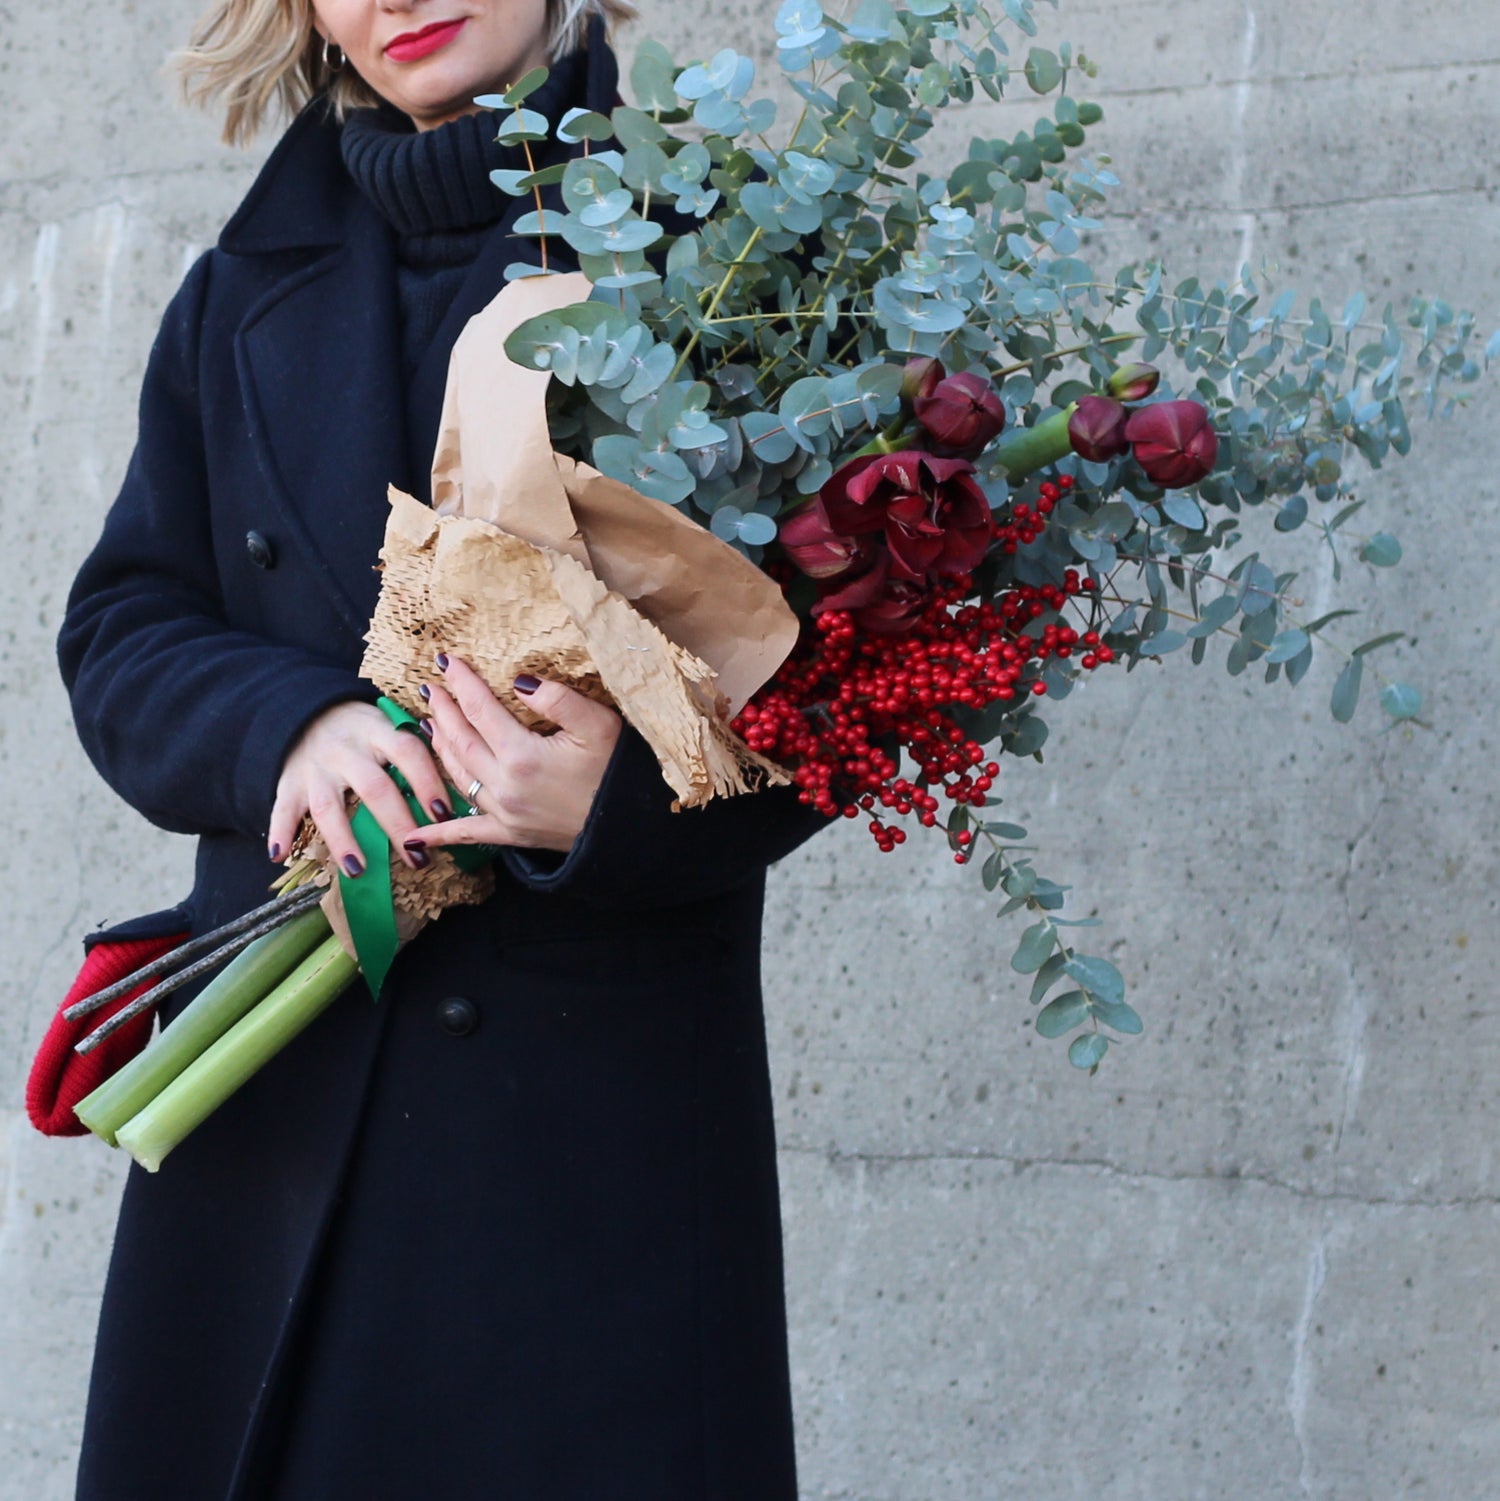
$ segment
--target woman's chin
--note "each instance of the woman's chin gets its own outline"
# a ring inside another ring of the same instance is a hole
[[[450,57],[449,48],[404,68],[387,64],[382,78],[365,80],[389,103],[409,116],[421,130],[475,110],[474,99],[481,94],[501,92],[527,70],[520,62],[497,73],[482,60],[467,57],[456,47]]]
[[[393,86],[389,92],[376,89],[385,100],[410,118],[419,130],[432,128],[447,121],[475,111],[474,97],[490,90],[484,83],[466,81],[456,88],[447,80],[436,77],[430,80],[402,80],[402,87]]]

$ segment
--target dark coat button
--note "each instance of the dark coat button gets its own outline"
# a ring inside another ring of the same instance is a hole
[[[437,1020],[441,1029],[451,1036],[459,1037],[467,1036],[476,1030],[480,1021],[478,1009],[470,1000],[460,997],[449,997],[440,1002],[437,1009]]]
[[[252,530],[247,532],[245,540],[247,553],[251,562],[259,568],[268,570],[275,566],[275,551],[269,540],[260,531]]]

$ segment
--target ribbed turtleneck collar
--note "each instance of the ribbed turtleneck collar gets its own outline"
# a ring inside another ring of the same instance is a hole
[[[509,201],[490,181],[489,172],[499,169],[524,170],[528,163],[520,146],[501,146],[495,138],[500,116],[490,110],[467,115],[427,131],[417,132],[408,118],[390,105],[351,112],[342,130],[342,156],[351,177],[401,236],[425,235],[489,225],[501,216]],[[546,83],[526,100],[525,108],[541,113],[554,125],[570,107],[584,104],[588,54],[582,49],[553,64]]]

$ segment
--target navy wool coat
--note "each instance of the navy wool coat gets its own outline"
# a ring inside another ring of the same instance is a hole
[[[507,851],[492,901],[446,914],[400,954],[379,1004],[358,984],[151,1175],[131,1170],[105,1293],[79,1478],[81,1501],[472,1501],[794,1501],[794,1471],[772,1118],[758,972],[763,872],[822,822],[783,788],[678,814],[648,748],[626,729],[574,850],[547,865]],[[83,744],[108,783],[153,822],[200,839],[188,923],[203,932],[262,901],[274,873],[263,844],[280,765],[304,725],[334,702],[374,695],[355,673],[376,587],[388,481],[423,495],[452,339],[497,290],[516,243],[497,225],[414,383],[403,388],[392,234],[344,172],[336,126],[314,105],[293,124],[215,247],[196,264],[168,310],[145,377],[138,442],[122,490],[71,595],[59,651]],[[614,60],[591,50],[590,107],[612,106]]]

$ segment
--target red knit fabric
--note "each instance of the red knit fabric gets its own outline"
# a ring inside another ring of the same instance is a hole
[[[61,1013],[75,1003],[102,990],[186,940],[188,933],[170,936],[96,943],[89,951],[81,969],[52,1022],[31,1067],[26,1090],[26,1108],[32,1124],[44,1134],[56,1136],[85,1135],[88,1129],[74,1115],[74,1106],[143,1049],[151,1033],[153,1017],[150,1009],[121,1028],[90,1053],[80,1056],[72,1050],[82,1038],[148,988],[145,984],[102,1009],[71,1023]]]

